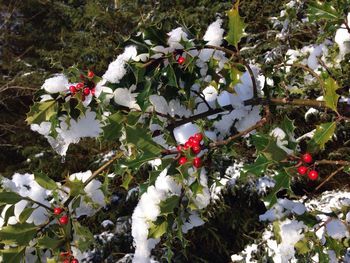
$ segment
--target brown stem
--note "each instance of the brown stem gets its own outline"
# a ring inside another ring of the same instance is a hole
[[[316,78],[320,84],[322,88],[323,92],[325,92],[325,90],[324,83],[319,75],[313,70],[307,66],[299,63],[295,63],[293,64],[287,64],[284,66],[288,66],[300,68],[305,70],[309,72],[312,76]]]
[[[221,146],[226,145],[232,141],[238,138],[246,135],[252,131],[263,126],[267,121],[267,119],[266,118],[262,118],[259,122],[245,130],[232,136],[225,140],[211,143],[209,145],[210,148],[213,148]]]
[[[344,169],[344,166],[342,166],[339,168],[331,174],[322,182],[316,187],[314,191],[318,191],[322,186],[332,178],[338,173]]]
[[[336,165],[349,166],[350,165],[350,161],[338,160],[317,160],[319,161],[315,161],[315,165],[324,165],[322,164],[326,165],[327,164],[332,165]]]

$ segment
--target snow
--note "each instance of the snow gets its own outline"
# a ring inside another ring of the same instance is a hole
[[[49,201],[52,191],[46,189],[40,186],[34,179],[34,174],[25,174],[15,173],[12,177],[12,179],[2,178],[1,182],[2,186],[5,190],[11,191],[16,193],[23,197],[28,198],[32,200],[40,203],[49,207],[51,206]],[[26,207],[31,207],[35,208],[35,209],[26,221],[28,223],[33,223],[36,225],[40,225],[44,223],[48,220],[49,212],[44,208],[35,204],[30,204],[30,202],[26,200],[22,200],[15,204],[14,215],[9,223],[14,224],[18,223],[20,215]]]
[[[344,238],[345,237],[349,237],[349,232],[346,225],[341,221],[338,219],[334,219],[332,220],[326,224],[326,230],[328,235],[334,239],[340,240]]]
[[[205,223],[199,216],[197,212],[193,211],[192,210],[189,217],[182,226],[181,231],[186,234],[190,230],[196,227],[203,225]]]
[[[262,221],[273,221],[281,219],[291,214],[291,213],[295,214],[300,215],[304,214],[306,211],[306,207],[302,203],[295,201],[290,200],[286,198],[282,199],[278,199],[276,204],[274,204],[272,208],[268,210],[263,214],[259,216],[259,220]]]
[[[205,34],[203,38],[203,40],[207,41],[207,45],[220,46],[222,43],[223,39],[224,29],[221,28],[223,21],[222,19],[218,18],[216,21],[209,25]]]
[[[137,86],[133,85],[128,89],[129,88],[117,88],[114,92],[114,101],[118,104],[122,106],[129,107],[127,108],[133,109],[140,110],[140,108],[136,101],[136,96],[137,98],[138,93],[133,93]]]
[[[48,92],[49,93],[56,93],[63,92],[67,90],[69,85],[68,80],[63,74],[58,74],[53,77],[45,80],[45,81],[41,88]]]
[[[293,150],[290,149],[286,147],[288,144],[288,139],[286,134],[281,128],[277,127],[271,131],[270,134],[272,136],[276,138],[276,142],[277,146],[287,153],[288,155],[293,154]]]
[[[164,200],[173,195],[180,195],[181,191],[181,186],[176,183],[171,177],[167,175],[167,168],[161,172],[156,181],[154,186],[150,186],[147,190],[141,197],[133,213],[132,218],[132,235],[134,239],[135,252],[133,260],[134,263],[146,263],[150,262],[150,255],[151,251],[159,241],[159,239],[148,239],[149,221],[155,221],[158,216],[160,212],[159,203]]]
[[[339,53],[338,60],[343,60],[346,54],[348,54],[350,51],[350,34],[347,29],[346,29],[344,24],[342,24],[340,28],[336,31],[335,38],[335,42],[338,44],[339,48]],[[348,21],[350,21],[350,13],[348,13],[347,20]]]
[[[256,186],[255,186],[258,193],[261,194],[265,194],[268,190],[269,188],[273,188],[275,185],[275,180],[268,176],[263,176],[265,177],[260,177],[257,181]]]
[[[276,253],[273,258],[274,262],[279,263],[287,263],[293,258],[295,254],[295,250],[294,245],[305,236],[302,234],[302,230],[306,228],[306,227],[303,222],[299,221],[286,219],[285,221],[281,222],[280,229],[281,242],[282,243],[278,244]]]
[[[84,215],[91,216],[95,214],[98,210],[106,205],[105,201],[105,197],[101,189],[102,183],[94,178],[91,182],[84,187],[84,193],[82,196],[79,206],[75,209],[75,213],[77,218]],[[78,180],[84,183],[92,176],[92,173],[89,169],[88,171],[71,174],[69,177],[69,180],[72,181]],[[72,202],[69,205],[70,210],[72,210]]]
[[[180,26],[179,28],[174,29],[168,33],[167,34],[169,37],[167,42],[170,48],[169,51],[170,52],[174,51],[176,49],[181,49],[185,48],[179,43],[182,41],[188,41],[187,35]]]
[[[127,72],[126,67],[126,62],[136,57],[137,56],[137,52],[136,47],[132,46],[128,46],[127,48],[126,46],[124,53],[120,54],[115,61],[114,61],[110,63],[107,70],[102,77],[102,78],[111,83],[119,83],[119,82]]]
[[[192,123],[187,123],[185,124],[175,128],[173,132],[176,140],[179,144],[184,144],[190,138],[188,137],[192,136],[200,131],[199,130],[198,126]]]

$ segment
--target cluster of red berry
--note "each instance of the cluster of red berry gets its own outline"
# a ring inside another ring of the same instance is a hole
[[[86,96],[87,96],[91,93],[94,97],[95,93],[95,84],[92,80],[95,75],[93,71],[88,71],[87,75],[87,79],[83,74],[79,75],[82,80],[83,81],[79,83],[74,86],[75,85],[70,86],[69,89],[69,90],[73,97],[76,93],[81,92],[82,94],[82,100],[84,101]]]
[[[313,169],[309,171],[309,168],[304,165],[302,165],[297,168],[299,174],[302,175],[308,174],[308,178],[311,180],[316,180],[318,177],[318,173],[317,171]],[[312,162],[313,160],[313,159],[311,155],[312,154],[307,153],[303,154],[301,158],[304,163],[308,164]]]
[[[71,259],[71,253],[69,252],[61,252],[60,255],[62,258],[66,258],[63,261],[63,263],[78,263],[80,262],[76,259],[75,258]],[[69,220],[69,219],[68,215],[64,215],[59,218],[59,222],[61,225],[65,225],[68,224]],[[55,207],[57,208],[54,208],[54,214],[58,216],[62,214],[63,210],[63,209],[59,207]]]
[[[59,220],[59,221],[61,225],[65,225],[67,224],[69,220],[68,215],[64,215],[60,217]],[[58,216],[63,212],[63,209],[58,207],[57,207],[55,208],[54,209],[54,214]]]
[[[75,258],[71,259],[71,253],[69,252],[61,252],[60,255],[60,257],[64,259],[63,262],[64,263],[79,263],[78,259]]]
[[[187,151],[189,148],[196,156],[201,150],[201,146],[200,144],[203,139],[203,135],[200,133],[198,133],[193,136],[190,137],[184,145],[178,145],[177,148],[178,152],[180,152]],[[202,162],[200,158],[198,157],[194,157],[192,161],[193,166],[197,168],[199,168],[202,164]],[[187,163],[188,161],[187,157],[183,156],[181,157],[180,157],[178,161],[179,165],[183,165]]]

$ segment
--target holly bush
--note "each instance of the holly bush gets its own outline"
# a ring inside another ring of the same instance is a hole
[[[249,5],[235,1],[231,8],[210,24],[203,36],[190,27],[180,26],[168,32],[161,27],[142,25],[123,45],[124,49],[99,77],[91,68],[70,67],[46,80],[37,94],[26,120],[33,130],[44,136],[57,154],[62,157],[62,165],[73,160],[66,157],[70,144],[90,144],[92,138],[102,146],[95,163],[100,167],[94,171],[69,171],[61,181],[41,171],[22,174],[16,173],[10,178],[2,178],[0,197],[1,202],[0,233],[2,262],[90,262],[93,250],[98,248],[89,220],[116,200],[112,192],[116,184],[127,192],[126,201],[137,199],[131,218],[131,229],[133,253],[125,255],[122,260],[136,262],[203,262],[203,258],[193,255],[186,249],[194,243],[192,235],[200,226],[203,238],[214,237],[216,243],[224,242],[212,228],[212,222],[220,222],[220,216],[227,207],[227,195],[239,199],[246,194],[248,207],[253,195],[258,195],[264,208],[255,219],[259,221],[260,232],[238,251],[216,250],[220,263],[229,254],[233,262],[287,262],[291,261],[310,262],[349,262],[350,193],[347,185],[350,168],[349,143],[349,101],[348,71],[350,30],[348,22],[348,4],[344,1],[289,1],[278,14],[268,17],[263,28],[241,15]],[[320,192],[337,177],[339,181],[334,192]],[[236,240],[248,234],[244,226]],[[226,212],[240,216],[242,209]],[[114,218],[113,211],[109,211],[110,218]],[[103,225],[109,225],[111,221],[103,221]]]

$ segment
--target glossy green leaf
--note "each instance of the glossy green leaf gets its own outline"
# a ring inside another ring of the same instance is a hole
[[[46,235],[39,238],[38,241],[37,245],[41,248],[48,248],[54,250],[55,250],[63,245],[65,241],[64,239],[55,239],[50,237]]]
[[[75,221],[74,220],[72,224],[74,231],[74,233],[79,236],[79,239],[75,241],[75,245],[82,251],[84,251],[86,250],[93,244],[94,240],[93,234],[91,232],[88,227],[82,226],[79,222]]]
[[[159,238],[164,234],[167,232],[168,224],[168,222],[166,221],[164,221],[159,224],[154,224],[150,227],[149,231],[148,238]]]
[[[19,247],[4,249],[5,250],[0,250],[0,255],[2,255],[2,262],[11,263],[19,263],[23,262],[23,260],[25,252],[26,247],[24,246],[19,246]]]
[[[28,207],[26,208],[25,208],[22,212],[19,217],[19,221],[20,223],[24,223],[30,216],[35,209],[36,208]]]
[[[57,106],[56,101],[52,100],[48,100],[48,101],[34,103],[30,108],[30,111],[27,115],[26,121],[28,124],[32,124],[36,123],[38,124],[42,122],[50,120],[50,118],[56,114],[57,114]]]
[[[273,178],[275,181],[275,185],[274,187],[267,196],[263,198],[264,201],[268,208],[272,207],[277,201],[277,199],[276,194],[280,191],[284,189],[287,189],[287,191],[290,191],[290,175],[284,170],[279,170]]]
[[[136,101],[137,103],[140,107],[143,112],[147,111],[146,110],[151,104],[149,101],[149,97],[151,93],[151,85],[152,85],[151,81],[147,79],[144,84],[144,86],[141,92],[140,92],[136,98]]]
[[[22,245],[27,245],[35,236],[37,232],[38,227],[33,224],[24,223],[22,224],[9,225],[4,227],[0,230],[0,239],[2,243],[10,245],[16,244],[21,246]]]
[[[324,123],[318,126],[317,125],[316,131],[312,139],[315,143],[319,145],[321,149],[324,149],[326,143],[330,140],[331,140],[336,128],[336,122],[327,122],[329,123]]]
[[[50,190],[54,190],[58,188],[56,182],[47,176],[46,174],[39,172],[34,174],[35,178],[35,181],[41,186],[46,189]]]
[[[306,254],[310,251],[309,244],[309,240],[306,238],[304,238],[300,240],[293,246],[296,248],[298,254]]]
[[[19,195],[13,192],[0,192],[0,204],[14,204],[22,200],[23,198]]]
[[[277,145],[277,144],[274,137],[269,140],[269,142],[265,148],[262,152],[263,152],[267,159],[275,162],[279,162],[287,157],[287,153]]]
[[[259,154],[257,158],[253,164],[249,164],[244,166],[240,174],[244,176],[248,174],[254,174],[252,175],[258,176],[262,175],[266,170],[268,166],[269,165],[273,162],[272,161],[266,158],[265,155],[261,154]]]
[[[119,138],[122,134],[122,130],[124,121],[124,117],[120,112],[116,112],[108,117],[108,119],[109,123],[105,126],[104,125],[103,130],[104,135],[103,137],[107,140],[113,141],[114,140],[118,140]]]
[[[126,190],[130,189],[129,188],[129,185],[131,182],[133,178],[133,176],[129,173],[127,173],[123,178],[121,186],[122,187]]]
[[[227,13],[229,19],[228,28],[228,33],[226,37],[225,38],[230,45],[232,45],[238,49],[238,44],[243,36],[244,36],[244,32],[246,25],[244,22],[244,20],[240,17],[239,12],[239,1],[236,1],[236,2],[233,6]]]
[[[161,215],[167,215],[174,212],[174,209],[179,206],[180,198],[179,196],[175,195],[173,195],[160,203],[159,205],[161,213]]]
[[[334,111],[337,112],[337,108],[338,100],[340,96],[336,93],[336,90],[340,88],[339,87],[337,83],[333,78],[329,77],[325,80],[324,84],[325,88],[325,95],[324,97],[327,108],[328,107]]]
[[[321,19],[338,20],[342,17],[332,5],[332,2],[311,1],[308,4],[308,14],[310,22],[313,22]]]

